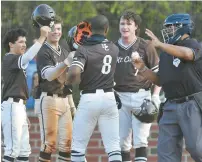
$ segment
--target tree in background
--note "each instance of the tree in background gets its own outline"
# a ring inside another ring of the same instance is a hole
[[[2,22],[1,31],[1,39],[6,31],[11,28],[19,26],[24,27],[29,33],[28,44],[31,44],[31,42],[38,34],[38,30],[31,25],[31,15],[35,7],[40,4],[45,3],[51,6],[56,12],[59,15],[63,18],[64,24],[64,34],[66,34],[69,29],[76,24],[81,21],[87,19],[96,15],[97,14],[103,14],[109,18],[110,22],[110,28],[109,39],[116,40],[119,35],[118,27],[119,17],[121,13],[125,10],[132,10],[139,14],[142,18],[144,23],[142,25],[141,36],[145,38],[144,29],[148,28],[152,29],[157,36],[161,36],[160,29],[161,29],[161,25],[165,18],[172,13],[182,13],[186,12],[191,14],[195,23],[194,36],[200,40],[202,37],[200,29],[202,24],[202,2],[198,1],[182,1],[178,2],[168,1],[129,1],[69,1],[46,1],[42,2],[38,1],[1,1],[1,9],[2,13],[1,18]]]
[[[161,24],[167,16],[173,13],[183,13],[187,12],[191,15],[195,24],[195,28],[193,32],[193,36],[202,42],[201,25],[202,27],[202,1],[162,1],[97,1],[42,1],[44,2],[36,1],[1,1],[1,38],[2,39],[7,30],[11,28],[19,27],[23,27],[27,30],[29,34],[29,38],[27,38],[28,45],[31,45],[33,39],[39,36],[39,31],[32,26],[31,15],[36,6],[40,4],[45,3],[51,6],[59,16],[61,16],[64,22],[63,33],[63,39],[67,35],[67,31],[73,26],[79,22],[83,20],[89,19],[97,14],[103,14],[109,18],[110,24],[110,30],[108,36],[110,40],[117,40],[120,35],[119,33],[118,26],[120,14],[125,10],[130,10],[134,11],[139,14],[142,18],[143,23],[142,24],[140,34],[142,38],[148,39],[144,33],[146,28],[151,29],[157,37],[161,38],[161,33],[160,31],[162,28]],[[77,104],[79,97],[79,93],[77,90],[74,96]],[[1,49],[1,55],[3,56],[5,53],[3,49]]]

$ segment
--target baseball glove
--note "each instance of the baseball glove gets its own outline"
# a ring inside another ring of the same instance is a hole
[[[139,107],[141,108],[136,108],[132,110],[133,115],[139,120],[142,122],[147,123],[152,123],[156,118],[158,114],[159,109],[158,108],[153,102],[147,99],[144,99],[143,104]]]
[[[118,94],[115,90],[114,92],[115,97],[117,106],[118,109],[121,109],[122,105],[122,103]]]

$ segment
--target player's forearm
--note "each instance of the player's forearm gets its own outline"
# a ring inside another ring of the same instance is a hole
[[[81,68],[75,65],[72,65],[68,71],[67,78],[67,83],[70,84],[75,83],[79,84],[80,82]]]
[[[29,61],[30,61],[36,56],[42,45],[41,43],[37,42],[33,45],[32,45],[26,53],[22,55],[21,64],[23,66],[29,63]]]
[[[192,49],[185,47],[173,45],[164,43],[160,43],[160,45],[158,46],[160,49],[173,56],[179,58],[190,61],[194,60],[194,54],[192,50]]]
[[[145,65],[144,69],[141,70],[144,76],[145,78],[146,76],[146,79],[150,80],[153,84],[161,86],[160,85],[160,83],[159,78],[155,72],[154,72],[150,69],[148,69]]]
[[[161,90],[161,87],[160,87],[156,85],[154,85],[154,88],[152,96],[153,95],[159,95]]]
[[[74,103],[72,94],[68,95],[67,95],[70,107],[71,109],[71,107],[75,107],[75,104]]]
[[[65,63],[61,62],[61,63],[57,65],[57,66],[52,68],[48,68],[44,73],[44,78],[48,80],[49,81],[51,81],[59,77],[68,67]]]

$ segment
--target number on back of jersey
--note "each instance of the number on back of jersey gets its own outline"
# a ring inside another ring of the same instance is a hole
[[[109,74],[111,69],[111,67],[112,57],[110,55],[106,55],[103,59],[103,64],[101,72],[104,74]]]

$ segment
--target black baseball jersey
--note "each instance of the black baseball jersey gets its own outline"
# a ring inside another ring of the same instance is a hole
[[[61,74],[58,78],[52,81],[48,81],[48,80],[44,78],[44,74],[47,69],[50,68],[54,67],[65,60],[67,57],[69,53],[69,52],[64,49],[63,47],[59,46],[59,50],[58,51],[53,48],[48,42],[45,42],[43,46],[41,48],[37,55],[37,69],[39,76],[39,87],[41,92],[47,92],[55,94],[63,94],[64,84],[65,86],[66,75],[66,71]]]
[[[18,98],[20,98],[24,100],[28,99],[28,89],[26,80],[26,76],[25,67],[22,67],[21,62],[22,55],[12,54],[6,54],[3,59],[2,68],[2,74],[4,86],[3,87],[2,101],[3,101],[9,97]]]
[[[122,44],[121,39],[119,39],[119,40],[116,44],[119,48],[119,55],[118,57],[116,69],[114,77],[116,83],[115,88],[116,91],[123,92],[136,92],[140,89],[148,89],[151,87],[152,83],[144,77],[144,75],[140,73],[137,73],[137,75],[135,75],[137,71],[134,67],[131,62],[131,54],[134,52],[138,52],[140,56],[143,60],[145,63],[147,67],[156,72],[158,71],[158,67],[159,59],[158,55],[154,47],[147,41],[137,36],[137,40],[130,45],[126,47]]]
[[[63,94],[66,96],[67,95],[73,94],[73,86],[71,85],[65,85],[63,90]]]
[[[91,90],[100,89],[113,88],[114,76],[116,65],[118,53],[118,49],[115,45],[115,44],[109,41],[102,36],[100,35],[93,35],[89,41],[92,41],[91,43],[87,43],[83,46],[79,47],[74,56],[72,65],[75,65],[80,67],[82,71],[81,75],[80,90]],[[96,41],[97,39],[101,40],[96,42]],[[95,41],[94,43],[93,41],[94,39]]]
[[[177,98],[189,95],[197,92],[202,91],[202,49],[200,43],[198,42],[194,39],[188,39],[186,40],[181,41],[176,45],[180,46],[184,46],[189,48],[193,50],[195,57],[194,61],[187,61],[182,59],[176,58],[171,55],[165,53],[161,53],[160,55],[159,72],[160,82],[165,93],[166,98],[170,99]]]

